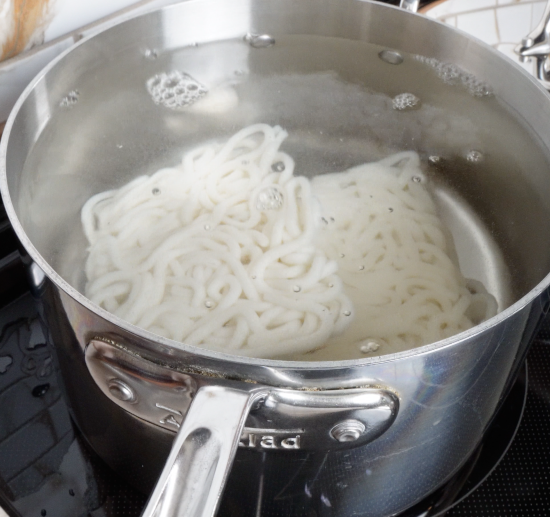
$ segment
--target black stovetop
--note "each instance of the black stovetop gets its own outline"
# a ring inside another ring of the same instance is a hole
[[[48,333],[29,291],[24,267],[17,251],[17,241],[0,203],[0,504],[10,517],[137,517],[146,502],[146,496],[134,490],[97,457],[72,423],[57,382],[48,341]],[[479,450],[455,486],[443,490],[404,514],[408,517],[433,515],[489,517],[550,515],[550,318],[544,324],[528,356],[528,390],[525,381],[525,373],[521,376]],[[523,410],[523,420],[515,432]]]

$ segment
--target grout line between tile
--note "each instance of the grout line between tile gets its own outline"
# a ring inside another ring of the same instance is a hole
[[[496,9],[503,9],[507,8],[516,7],[519,5],[531,5],[542,2],[540,0],[531,0],[529,1],[506,4],[496,5],[498,6],[487,7],[476,9],[472,9],[465,11],[456,12],[443,14],[441,16],[433,17],[438,21],[442,21],[443,18],[448,18],[452,16],[464,15],[465,14],[470,14],[487,11],[488,10],[494,10],[496,14]],[[430,17],[425,13],[423,14],[428,17]]]

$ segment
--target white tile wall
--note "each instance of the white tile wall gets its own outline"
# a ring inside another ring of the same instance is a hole
[[[440,22],[441,21],[451,26],[456,27],[457,27],[457,17],[455,16],[448,16],[450,17],[441,18]]]
[[[500,46],[505,43],[517,44],[540,22],[546,5],[546,0],[448,0],[428,8],[423,12],[428,16],[457,27],[488,43],[496,48],[509,48]]]
[[[495,0],[453,0],[455,4],[460,5],[460,11],[467,11],[487,8],[488,7],[493,7],[497,5],[497,1]]]
[[[447,0],[438,4],[437,4],[432,7],[428,7],[429,16],[439,19],[444,16],[447,16],[451,14],[463,13],[471,11],[474,11],[491,8],[497,6],[497,0]],[[517,0],[513,0],[512,1],[517,2]]]
[[[523,4],[511,5],[496,9],[496,15],[501,42],[518,42],[530,32],[533,23],[532,16],[533,4],[529,3],[521,3]]]
[[[494,45],[500,42],[498,29],[495,20],[495,9],[487,9],[489,10],[484,10],[461,14],[456,16],[457,22],[457,28],[476,36],[490,45]],[[530,11],[529,13],[529,22],[530,20]],[[527,32],[525,30],[524,36]]]
[[[533,2],[532,19],[532,27],[534,27],[541,21],[546,3],[547,2],[543,2],[539,1],[534,3]]]
[[[517,64],[521,66],[530,73],[534,73],[535,62],[529,62],[521,63],[514,50],[517,45],[541,20],[548,0],[447,0],[424,10],[424,14],[465,31],[491,45]]]

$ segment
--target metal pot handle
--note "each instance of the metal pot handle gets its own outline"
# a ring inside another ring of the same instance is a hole
[[[327,390],[294,390],[183,373],[140,357],[110,338],[97,336],[90,341],[85,351],[86,365],[96,384],[111,401],[140,419],[171,431],[178,430],[167,461],[142,517],[212,517],[215,513],[238,446],[259,450],[286,450],[290,454],[296,449],[329,451],[342,450],[367,444],[385,433],[395,420],[399,409],[399,399],[396,393],[378,386]]]
[[[217,385],[206,385],[198,390],[177,434],[167,461],[142,517],[214,517],[238,446],[251,447],[278,448],[275,436],[279,434],[280,448],[285,449],[300,449],[303,441],[312,449],[335,450],[368,443],[384,433],[392,424],[397,414],[399,404],[396,395],[381,389],[356,389],[312,392],[304,392],[266,387],[241,390]],[[269,422],[276,427],[279,419],[286,423],[305,424],[305,428],[286,430],[243,427],[254,405],[254,418]],[[267,412],[261,419],[262,410]]]
[[[170,454],[160,477],[141,517],[212,517],[215,513],[236,452],[241,434],[250,409],[254,402],[263,395],[263,389],[248,392],[219,386],[205,386],[198,390],[173,444]]]

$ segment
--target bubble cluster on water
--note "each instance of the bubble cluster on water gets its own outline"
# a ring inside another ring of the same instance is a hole
[[[468,151],[466,155],[466,158],[468,162],[475,163],[479,163],[483,161],[484,159],[484,155],[481,151],[473,149],[469,151]]]
[[[188,74],[180,71],[173,71],[171,72],[158,74],[149,79],[146,84],[149,92],[155,104],[162,105],[169,108],[174,109],[190,106],[203,97],[208,93],[207,88]]]
[[[430,155],[428,159],[429,163],[430,163],[433,165],[437,165],[441,163],[442,159],[440,156],[436,155]]]
[[[429,58],[417,55],[413,57],[418,61],[425,64],[434,69],[438,77],[446,84],[454,86],[461,86],[465,88],[469,94],[475,97],[482,97],[491,96],[493,92],[490,86],[486,83],[479,79],[474,75],[465,71],[456,65],[449,63],[444,63],[434,58]]]
[[[458,85],[461,83],[462,75],[462,70],[455,65],[447,63],[441,63],[438,65],[436,65],[435,70],[439,78],[443,80],[444,83],[451,85]]]
[[[419,109],[421,107],[421,103],[420,99],[411,93],[402,93],[393,98],[392,102],[394,110],[401,111],[407,111]]]
[[[261,211],[270,210],[279,210],[282,206],[284,202],[284,195],[277,187],[271,186],[263,189],[258,193],[256,208]]]
[[[77,90],[72,90],[61,100],[60,105],[62,107],[71,107],[75,105],[78,101],[80,94],[81,93]]]
[[[381,344],[375,340],[371,339],[366,339],[359,344],[359,349],[361,353],[366,354],[377,351],[380,348]]]
[[[244,41],[248,43],[251,47],[256,48],[266,48],[271,46],[275,44],[275,39],[271,35],[267,34],[259,34],[247,33],[244,37]]]

